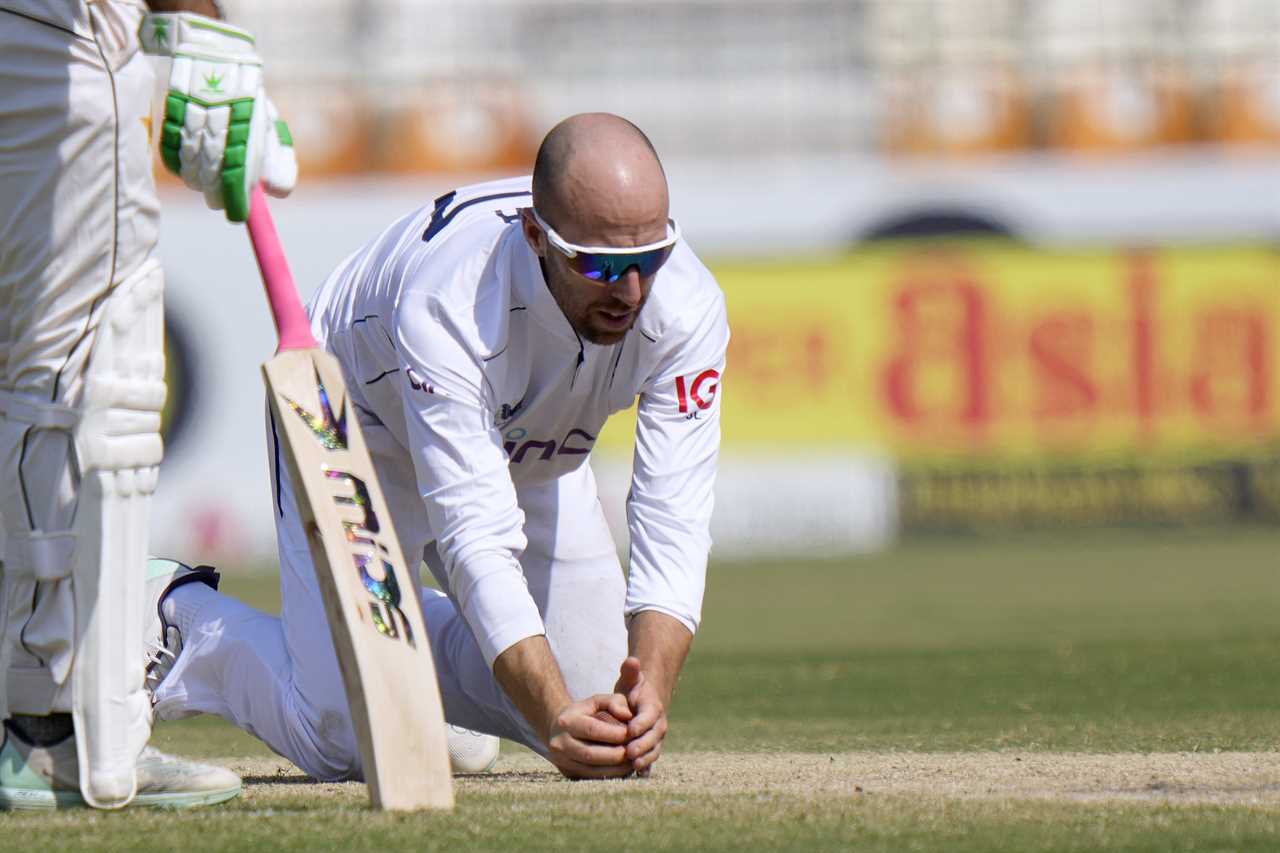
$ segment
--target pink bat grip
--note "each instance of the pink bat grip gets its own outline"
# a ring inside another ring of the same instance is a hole
[[[311,333],[309,320],[302,305],[263,191],[260,185],[253,188],[247,226],[279,337],[278,352],[297,349],[314,349],[318,345]]]

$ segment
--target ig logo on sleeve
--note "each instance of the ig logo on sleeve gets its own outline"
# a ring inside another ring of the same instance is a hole
[[[716,369],[707,369],[689,380],[684,376],[678,376],[675,381],[678,401],[678,411],[690,418],[697,418],[698,411],[709,409],[714,402],[718,389],[720,374]],[[696,408],[691,410],[690,403]]]

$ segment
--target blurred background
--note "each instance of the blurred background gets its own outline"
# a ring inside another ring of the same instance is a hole
[[[669,172],[674,214],[725,290],[734,335],[723,385],[723,448],[713,534],[719,559],[849,556],[915,537],[1087,526],[1275,525],[1280,513],[1280,4],[1272,0],[419,0],[226,0],[228,17],[257,34],[270,92],[292,127],[302,171],[298,191],[272,207],[305,297],[339,261],[395,218],[464,182],[528,172],[541,135],[569,113],[603,109],[628,117],[649,133]],[[161,246],[169,278],[170,394],[168,448],[153,537],[158,551],[226,566],[274,557],[259,367],[276,343],[246,238],[159,170],[166,216]],[[621,544],[630,454],[630,423],[618,418],[592,458]]]

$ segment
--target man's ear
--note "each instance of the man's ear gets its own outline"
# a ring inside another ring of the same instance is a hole
[[[546,253],[546,239],[545,234],[534,218],[530,208],[524,208],[520,210],[522,232],[529,246],[538,257],[543,258]]]

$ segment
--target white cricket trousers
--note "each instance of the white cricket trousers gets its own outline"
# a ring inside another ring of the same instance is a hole
[[[156,712],[164,720],[203,712],[217,714],[259,738],[312,776],[324,780],[360,778],[360,758],[340,673],[305,535],[296,513],[286,465],[271,462],[280,482],[275,494],[282,598],[281,617],[267,615],[225,595],[210,595],[183,630],[183,652],[157,693]],[[543,618],[547,637],[574,700],[612,690],[627,649],[624,620],[625,578],[599,502],[593,472],[586,464],[561,479],[517,490],[529,544],[520,559],[529,590]],[[464,618],[444,593],[424,588],[422,602],[447,722],[517,741],[545,755],[546,749],[494,678]],[[421,555],[443,585],[441,564],[428,532],[411,462],[385,426],[365,425],[365,437],[406,555]],[[275,438],[267,440],[274,454]]]
[[[43,402],[75,408],[81,404],[87,363],[109,295],[152,259],[160,225],[149,138],[153,74],[149,59],[138,50],[136,32],[145,9],[141,0],[103,0],[93,3],[0,1],[0,390],[19,393]],[[36,714],[69,710],[68,675],[73,659],[71,586],[66,580],[41,582],[8,578],[0,606],[8,608],[8,698],[11,711]],[[0,416],[0,555],[7,535],[69,529],[75,513],[79,488],[68,434]]]

